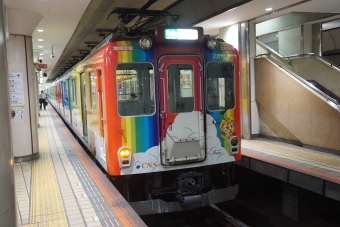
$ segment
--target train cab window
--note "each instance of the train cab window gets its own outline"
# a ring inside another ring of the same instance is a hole
[[[96,112],[96,79],[93,71],[92,73],[91,71],[90,76],[91,87],[90,85],[91,92],[90,90],[91,98],[91,103],[92,111],[95,112]]]
[[[175,113],[192,112],[194,109],[194,100],[193,93],[194,95],[193,72],[193,66],[189,64],[171,64],[167,66],[168,86],[168,105],[170,113]]]
[[[235,87],[234,64],[229,62],[213,62],[207,64],[207,106],[208,110],[213,111],[217,111],[231,109],[235,108]]]
[[[150,115],[154,114],[155,110],[154,85],[154,70],[152,65],[148,63],[123,63],[117,65],[116,72],[116,85],[118,104],[118,112],[120,116],[131,116],[146,115]]]

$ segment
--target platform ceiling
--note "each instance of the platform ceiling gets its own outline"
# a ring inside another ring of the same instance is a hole
[[[339,0],[228,0],[128,0],[19,0],[4,0],[5,7],[32,11],[41,14],[43,18],[38,25],[32,36],[35,62],[37,62],[38,57],[42,57],[42,62],[48,65],[46,72],[48,81],[52,81],[74,62],[76,62],[76,58],[92,48],[84,42],[100,42],[103,38],[98,31],[98,29],[114,29],[119,22],[117,15],[112,15],[108,20],[107,18],[110,12],[117,7],[123,7],[154,10],[165,10],[173,14],[177,14],[181,16],[176,25],[183,26],[199,25],[203,27],[206,34],[218,34],[219,28],[240,22],[254,19],[259,22],[295,11],[304,12],[319,12],[340,13],[340,7]],[[52,51],[52,44],[55,58],[50,58]],[[268,12],[264,10],[269,7],[274,10]],[[43,32],[38,32],[37,29],[43,29]],[[38,39],[44,40],[38,43]]]

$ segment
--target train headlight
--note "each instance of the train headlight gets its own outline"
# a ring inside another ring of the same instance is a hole
[[[229,153],[232,155],[237,155],[239,151],[240,147],[240,145],[238,137],[234,136],[230,137],[228,141],[229,145]]]
[[[238,141],[239,142],[237,137],[232,137],[232,138],[230,142],[232,146],[237,146],[238,145]]]
[[[132,153],[130,148],[123,146],[125,147],[121,147],[118,151],[118,157],[119,163],[121,168],[125,167],[129,167],[131,164],[131,155]]]
[[[213,38],[210,38],[209,40],[208,38],[207,45],[210,50],[214,50],[217,46],[217,40]]]
[[[122,148],[119,153],[119,155],[123,158],[128,158],[129,157],[131,153],[129,148]]]
[[[148,37],[142,37],[139,41],[139,46],[144,50],[149,50],[152,46],[152,40]]]

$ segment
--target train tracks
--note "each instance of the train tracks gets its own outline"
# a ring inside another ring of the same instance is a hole
[[[239,220],[233,217],[225,211],[221,209],[214,205],[210,206],[181,212],[176,212],[159,214],[142,216],[141,217],[146,224],[150,227],[157,227],[161,226],[166,227],[224,227],[249,227]]]
[[[217,222],[224,226],[229,227],[250,227],[239,220],[233,217],[229,214],[226,211],[222,210],[215,205],[211,205],[210,208],[214,210],[214,217]]]

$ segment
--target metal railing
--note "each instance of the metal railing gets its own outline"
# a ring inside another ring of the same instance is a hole
[[[262,42],[257,39],[256,38],[256,43],[260,46],[266,50],[271,54],[274,54],[284,60],[290,60],[302,58],[307,57],[313,57],[324,64],[330,67],[339,72],[340,72],[340,66],[336,65],[324,58],[319,56],[314,53],[297,54],[293,55],[285,56],[280,55],[280,54],[271,48],[267,46]]]
[[[274,59],[276,58],[271,57],[271,54],[274,54],[282,58],[284,58],[276,52],[270,48],[266,47],[263,47],[266,49],[270,51],[270,53],[260,54],[255,56],[255,58],[266,57],[275,64],[293,76],[305,85],[313,90],[322,96],[327,100],[325,101],[329,101],[336,105],[339,109],[340,107],[340,103],[336,100],[331,97],[311,84],[300,76],[291,70],[289,69],[283,64],[276,60]],[[308,55],[310,56],[315,54],[299,54],[301,55],[296,55],[286,56],[288,57],[304,56]],[[259,41],[257,42],[261,43],[263,46],[264,44]],[[340,73],[340,68],[339,71]]]

